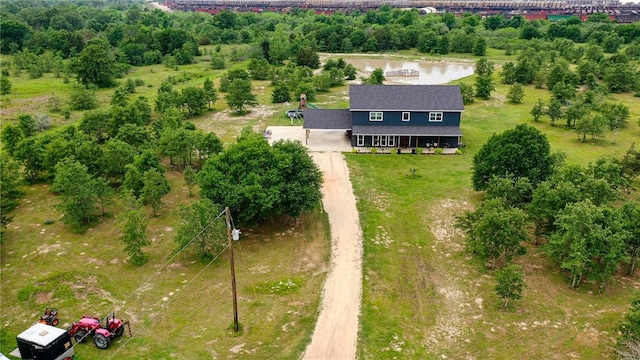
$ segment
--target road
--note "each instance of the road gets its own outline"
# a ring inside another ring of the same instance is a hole
[[[324,287],[319,314],[311,342],[304,355],[305,360],[325,359],[340,360],[356,359],[358,325],[362,288],[362,235],[355,199],[349,177],[348,167],[342,154],[338,152],[311,152],[311,155],[324,175],[323,196],[323,206],[328,215],[332,235],[331,263]]]

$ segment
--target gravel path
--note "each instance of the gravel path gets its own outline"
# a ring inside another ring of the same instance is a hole
[[[338,152],[311,152],[312,157],[324,174],[323,196],[323,206],[328,215],[332,238],[331,262],[329,272],[324,287],[319,315],[311,342],[304,355],[305,360],[321,359],[350,360],[356,358],[359,314],[362,288],[362,236],[355,198],[349,178],[349,171],[343,155]]]

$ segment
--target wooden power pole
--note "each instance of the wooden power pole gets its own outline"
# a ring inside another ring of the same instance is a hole
[[[234,265],[233,244],[231,222],[231,217],[229,207],[226,207],[225,210],[226,214],[227,228],[227,232],[229,244],[229,256],[231,275],[231,282],[233,298],[233,305],[234,327],[234,331],[237,332],[239,331],[238,313],[237,306],[237,295],[236,288],[235,269]]]

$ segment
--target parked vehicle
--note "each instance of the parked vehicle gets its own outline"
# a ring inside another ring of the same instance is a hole
[[[124,332],[124,326],[128,323],[115,317],[115,313],[111,313],[101,320],[97,317],[93,317],[85,315],[77,322],[74,323],[68,331],[70,336],[72,336],[77,343],[82,343],[86,342],[87,337],[91,335],[96,346],[101,349],[105,349],[109,347],[112,339],[116,337],[120,337]]]
[[[56,308],[46,308],[45,312],[44,313],[40,318],[39,322],[43,324],[51,325],[52,326],[56,326],[59,324],[58,311]]]
[[[69,333],[63,329],[57,328],[46,324],[36,323],[28,329],[19,334],[16,339],[18,348],[8,354],[22,359],[39,360],[71,360],[74,356],[74,350]]]

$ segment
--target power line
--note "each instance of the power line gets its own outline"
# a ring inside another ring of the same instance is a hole
[[[129,296],[123,300],[123,304],[124,304],[145,285],[152,279],[157,275],[168,265],[184,250],[194,241],[205,231],[217,220],[225,213],[224,209],[219,215],[210,222],[196,235],[167,261],[164,265],[160,267],[157,271],[144,281],[138,288],[131,292]]]
[[[226,246],[202,269],[184,285],[181,290],[183,290],[189,285],[207,269],[229,246]],[[121,350],[132,340],[139,334],[145,330],[151,323],[150,321],[143,325],[141,329],[133,333],[126,342],[119,347],[108,359],[112,359]],[[179,295],[177,294],[165,302],[160,309],[168,307],[171,302]],[[157,312],[151,316],[151,320],[152,320],[161,312]],[[159,300],[154,306],[160,302]]]
[[[126,298],[121,302],[124,304],[144,286],[148,283],[165,268],[183,251],[225,213],[224,209],[213,219],[209,223],[203,227],[201,231],[197,234],[187,243],[168,259],[168,261],[142,283]],[[227,249],[227,245],[197,274],[183,286],[183,290],[188,285],[196,278]],[[132,334],[131,338],[126,341],[109,359],[110,359],[116,354],[136,335],[141,331],[139,331]],[[167,306],[173,299],[172,298],[162,306]],[[161,301],[157,301],[152,307],[154,307]],[[144,325],[142,330],[148,325]],[[79,343],[77,343],[72,346],[74,347]]]

